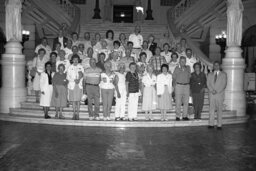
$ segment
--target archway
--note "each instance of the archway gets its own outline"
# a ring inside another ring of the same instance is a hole
[[[243,37],[242,44],[243,52],[246,64],[249,72],[256,72],[256,66],[255,68],[256,62],[256,29],[256,25],[253,25],[244,32]]]

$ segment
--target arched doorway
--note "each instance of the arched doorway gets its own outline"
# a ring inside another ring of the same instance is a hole
[[[244,32],[243,37],[242,44],[243,52],[246,64],[247,64],[247,68],[249,72],[256,72],[256,39],[256,25],[253,25]]]

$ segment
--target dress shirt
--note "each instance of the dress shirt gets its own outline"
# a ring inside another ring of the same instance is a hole
[[[130,33],[129,40],[129,41],[133,42],[133,48],[141,48],[143,42],[143,38],[141,34],[136,35],[135,33],[131,34]]]
[[[48,45],[45,46],[41,44],[37,46],[36,45],[35,53],[39,54],[38,53],[38,50],[42,48],[45,49],[46,52],[45,55],[48,60],[50,59],[50,54],[52,51],[51,47]]]
[[[172,60],[169,64],[169,71],[173,74],[174,71],[177,66],[179,66],[179,62],[178,61],[174,62]]]
[[[156,85],[157,78],[153,73],[151,78],[150,75],[148,73],[146,74],[142,77],[142,82],[145,87],[150,87]]]
[[[44,72],[45,68],[45,63],[49,61],[48,60],[46,56],[46,54],[42,59],[41,61],[39,56],[38,56],[33,59],[33,61],[32,66],[37,68],[37,71],[41,73]]]
[[[161,69],[161,65],[166,63],[165,57],[161,56],[153,56],[150,61],[150,62],[153,67],[154,71],[160,71]]]
[[[194,65],[197,61],[195,57],[191,57],[191,58],[186,57],[186,65],[188,65],[190,67],[191,73],[194,72],[194,68],[193,67]]]
[[[189,66],[185,66],[183,69],[179,66],[177,66],[174,71],[173,74],[173,78],[175,81],[175,83],[186,84],[188,84],[190,82],[190,78],[191,74],[190,68]]]
[[[167,53],[164,51],[160,53],[160,55],[165,57],[167,63],[169,63],[171,61],[171,57],[172,53],[168,51]]]
[[[168,73],[166,75],[162,73],[158,75],[157,78],[157,95],[163,95],[165,90],[165,86],[167,86],[169,93],[170,94],[171,94],[173,90],[172,85],[172,75]]]

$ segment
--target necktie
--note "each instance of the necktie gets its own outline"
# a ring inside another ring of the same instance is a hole
[[[216,71],[214,78],[214,83],[216,83],[217,77],[217,73]]]

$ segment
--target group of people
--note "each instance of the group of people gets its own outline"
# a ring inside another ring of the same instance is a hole
[[[214,125],[214,116],[215,108],[218,112],[218,127],[221,127],[221,119],[222,105],[226,79],[225,73],[220,70],[220,62],[214,62],[214,73],[211,73],[206,76],[200,63],[193,55],[192,51],[188,46],[185,39],[181,39],[180,42],[174,44],[167,39],[158,46],[153,35],[149,35],[148,40],[144,40],[140,32],[140,27],[136,26],[134,31],[127,39],[125,34],[121,33],[118,40],[114,40],[114,33],[111,29],[106,32],[106,37],[104,40],[98,32],[92,40],[89,32],[84,32],[84,40],[80,40],[77,33],[73,33],[69,39],[63,36],[63,31],[60,29],[58,37],[54,39],[52,49],[47,43],[47,39],[43,38],[41,44],[37,46],[35,51],[36,55],[33,61],[33,69],[34,73],[33,87],[36,93],[36,101],[40,103],[44,110],[45,118],[51,118],[48,114],[49,108],[51,106],[56,108],[56,118],[64,119],[63,112],[63,108],[67,107],[68,102],[72,103],[73,111],[73,120],[79,120],[80,102],[87,96],[89,116],[89,120],[100,120],[99,114],[100,104],[102,100],[103,108],[103,120],[110,120],[111,107],[115,98],[115,120],[126,120],[133,121],[137,119],[138,104],[141,98],[142,109],[146,114],[146,120],[154,120],[152,112],[157,109],[161,111],[161,121],[168,121],[166,113],[173,108],[173,101],[176,105],[176,121],[185,120],[189,120],[188,113],[188,107],[191,96],[194,109],[195,119],[201,119],[201,114],[204,103],[204,91],[208,86],[210,97],[210,115],[209,128]],[[128,97],[128,116],[125,118],[125,108]],[[181,109],[183,105],[183,110],[181,115]]]

